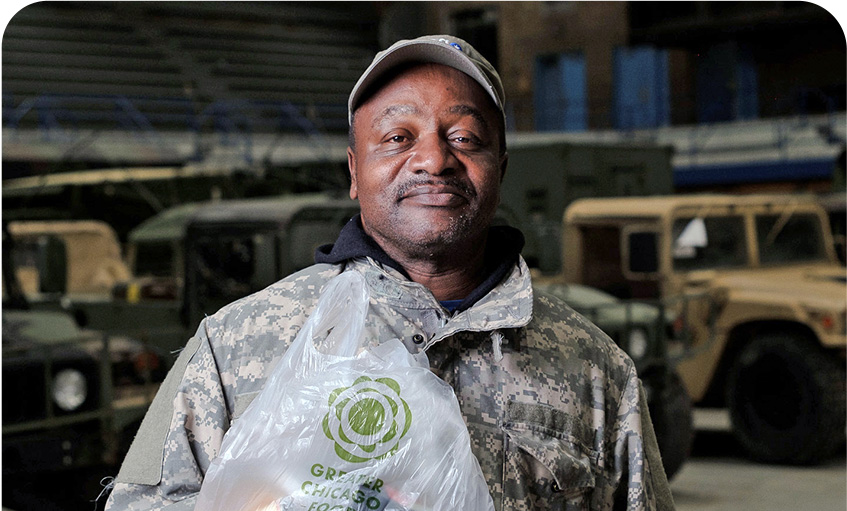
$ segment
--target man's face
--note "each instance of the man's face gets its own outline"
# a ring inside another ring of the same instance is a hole
[[[499,202],[499,191],[507,160],[499,139],[499,113],[477,82],[458,70],[437,64],[425,64],[408,69],[384,86],[356,110],[354,121],[354,147],[348,149],[348,159],[351,175],[350,197],[359,200],[364,228],[390,255],[423,258],[450,253],[450,249],[471,247],[479,250]]]

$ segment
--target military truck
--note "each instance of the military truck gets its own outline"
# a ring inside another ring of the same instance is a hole
[[[594,286],[622,298],[661,299],[690,333],[688,341],[674,348],[678,371],[695,405],[728,407],[733,431],[740,443],[754,458],[768,462],[813,463],[828,459],[845,441],[845,361],[847,298],[844,267],[837,260],[825,212],[813,196],[795,195],[682,195],[676,196],[577,200],[565,212],[563,230],[563,280]]]
[[[34,474],[102,465],[117,465],[129,444],[167,369],[161,354],[132,339],[107,337],[101,332],[80,328],[72,315],[62,310],[57,304],[65,292],[66,252],[62,239],[52,235],[41,235],[34,245],[13,248],[13,239],[3,225],[2,399],[2,462],[4,478],[18,474]],[[40,276],[37,293],[28,296],[23,292],[14,263],[21,260],[33,260]]]
[[[205,315],[213,314],[222,306],[267,286],[287,275],[312,264],[315,249],[321,244],[333,242],[346,222],[358,212],[358,202],[331,194],[303,194],[290,196],[186,204],[166,210],[137,226],[128,236],[127,261],[134,276],[132,280],[116,285],[109,300],[73,300],[71,306],[75,315],[89,327],[116,334],[130,335],[172,351],[180,349]]]

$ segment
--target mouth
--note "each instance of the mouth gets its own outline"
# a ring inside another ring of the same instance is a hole
[[[404,202],[409,202],[417,205],[435,207],[455,207],[469,203],[469,194],[460,187],[448,184],[439,184],[428,183],[416,185],[404,191],[400,196],[400,200]]]

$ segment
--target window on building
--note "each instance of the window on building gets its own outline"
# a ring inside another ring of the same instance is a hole
[[[496,5],[459,11],[452,14],[451,21],[453,29],[452,33],[469,43],[493,65],[495,69],[499,69],[499,59],[497,29],[498,18]]]

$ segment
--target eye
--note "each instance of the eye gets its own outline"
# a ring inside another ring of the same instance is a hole
[[[410,134],[404,130],[401,132],[394,132],[386,134],[382,140],[382,144],[386,144],[391,147],[396,146],[401,146],[403,147],[410,143],[412,139]]]
[[[477,137],[470,134],[464,133],[454,135],[451,139],[455,144],[466,147],[473,147],[478,146],[482,143]]]

